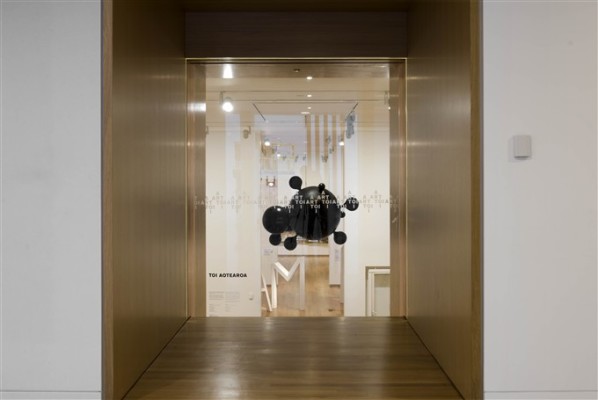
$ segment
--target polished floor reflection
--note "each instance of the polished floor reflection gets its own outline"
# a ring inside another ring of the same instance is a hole
[[[404,319],[394,318],[334,318],[330,317],[310,318],[217,318],[191,319],[152,365],[129,393],[126,399],[209,399],[213,400],[234,399],[256,400],[309,399],[456,399],[461,398],[443,372]]]

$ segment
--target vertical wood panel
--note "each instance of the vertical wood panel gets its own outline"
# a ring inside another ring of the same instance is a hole
[[[390,214],[390,236],[391,244],[390,248],[391,280],[391,316],[406,316],[407,287],[406,264],[406,196],[407,191],[406,184],[406,126],[405,103],[405,63],[400,64],[390,64],[389,98],[390,114],[390,196],[392,200]]]
[[[187,93],[189,106],[188,113],[187,132],[188,157],[187,161],[188,171],[188,197],[187,201],[188,223],[188,273],[187,277],[188,299],[188,316],[193,317],[206,317],[206,210],[205,205],[206,191],[205,187],[206,177],[206,159],[205,155],[206,125],[206,114],[199,109],[199,105],[206,103],[205,65],[189,64],[188,69]]]
[[[104,396],[121,398],[186,320],[186,134],[185,129],[186,101],[183,14],[174,4],[162,1],[138,2],[116,0],[113,4],[112,138],[111,154],[112,184],[104,189],[113,214],[104,216],[112,235],[111,239],[112,253],[110,259],[105,259],[104,267],[113,269],[111,287],[104,287],[105,293],[113,292],[112,316],[113,320],[113,392]]]
[[[477,68],[478,14],[474,12],[477,0],[413,2],[409,19],[409,55],[407,69],[408,145],[407,157],[408,313],[409,321],[465,398],[481,398],[480,309],[480,270],[479,249],[480,245],[479,180],[480,167],[479,146],[479,98],[477,94],[479,75]]]

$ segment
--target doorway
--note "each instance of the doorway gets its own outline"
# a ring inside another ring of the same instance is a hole
[[[409,243],[393,242],[390,250],[409,247],[409,321],[466,398],[480,398],[482,391],[481,321],[480,192],[479,2],[343,2],[343,12],[332,2],[184,2],[103,2],[104,59],[103,134],[103,393],[106,398],[120,398],[183,324],[186,316],[205,315],[205,297],[189,295],[189,304],[185,304],[185,282],[201,282],[202,276],[186,280],[198,271],[198,266],[184,264],[186,230],[196,229],[203,223],[198,216],[195,227],[185,223],[185,139],[198,157],[205,148],[205,136],[185,136],[185,115],[198,122],[202,115],[185,113],[185,57],[208,59],[275,57],[408,57],[409,140],[391,138],[390,146],[404,146],[409,156],[409,200],[405,218],[391,218],[392,222],[409,220]],[[200,207],[205,194],[195,193],[186,202],[189,208]],[[154,235],[142,243],[137,233]],[[391,287],[397,287],[397,274],[391,274]],[[158,251],[149,255],[147,249]]]
[[[275,60],[266,62],[192,62],[188,65],[189,197],[193,201],[189,210],[189,315],[225,316],[365,316],[367,299],[366,268],[372,265],[386,265],[402,280],[406,274],[398,256],[391,259],[391,241],[398,242],[399,229],[391,229],[399,208],[393,199],[400,199],[400,185],[390,185],[391,179],[401,176],[395,161],[391,169],[392,151],[399,152],[400,146],[390,147],[391,137],[397,142],[404,124],[403,61]],[[278,206],[287,209],[297,190],[289,187],[292,177],[300,177],[303,188],[322,184],[333,194],[343,213],[335,232],[316,238],[297,235],[291,227],[280,236],[270,234],[262,224],[262,217],[268,208]],[[386,307],[390,310],[390,302],[405,304],[405,291],[398,290],[388,298]],[[348,211],[343,204],[350,196],[361,203],[355,212]],[[296,238],[296,245],[288,249],[284,240]],[[347,236],[344,244],[336,244],[335,235]]]

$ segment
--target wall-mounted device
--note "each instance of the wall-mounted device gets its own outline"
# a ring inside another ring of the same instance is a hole
[[[532,141],[530,135],[516,135],[512,137],[512,155],[514,159],[518,160],[522,160],[531,158],[532,154]]]

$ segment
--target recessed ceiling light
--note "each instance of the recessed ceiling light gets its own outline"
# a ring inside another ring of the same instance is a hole
[[[225,64],[223,67],[223,71],[222,78],[225,79],[233,79],[234,77],[232,65],[228,64]]]
[[[312,80],[313,78],[313,76],[307,76],[306,79],[308,80]]]
[[[312,94],[307,94],[307,97],[310,98],[312,97]]]
[[[307,107],[309,111],[310,110],[313,108],[310,106]]]

